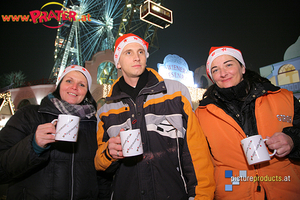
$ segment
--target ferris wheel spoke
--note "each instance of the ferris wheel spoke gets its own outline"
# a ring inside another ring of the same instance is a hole
[[[63,2],[65,7],[74,11],[77,13],[77,19],[81,20],[78,22],[65,22],[65,24],[57,30],[57,35],[55,41],[55,50],[54,55],[55,63],[50,78],[56,78],[60,71],[64,69],[67,65],[74,64],[79,64],[84,65],[85,61],[91,60],[95,53],[109,49],[113,50],[115,41],[119,36],[119,34],[123,34],[129,31],[130,32],[135,33],[143,37],[149,36],[149,32],[147,23],[141,21],[139,15],[139,7],[145,0],[80,0],[66,1]],[[111,83],[118,76],[113,63],[107,63],[102,65],[100,65],[98,69],[98,80],[102,79],[102,83]],[[162,0],[156,0],[156,2],[160,1]],[[69,34],[75,34],[72,36]]]

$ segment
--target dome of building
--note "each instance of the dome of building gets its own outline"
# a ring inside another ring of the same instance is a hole
[[[284,60],[288,60],[293,58],[298,57],[300,56],[300,36],[299,36],[296,42],[289,47],[287,49],[284,55]]]
[[[164,59],[164,64],[169,63],[176,63],[180,66],[182,67],[187,71],[189,70],[187,62],[182,58],[180,56],[173,54],[174,55],[171,54],[167,55]]]

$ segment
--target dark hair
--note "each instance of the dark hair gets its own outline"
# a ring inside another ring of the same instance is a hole
[[[259,75],[258,73],[248,69],[246,69],[246,71],[244,75],[243,74],[243,79],[246,81],[247,85],[247,95],[249,91],[250,91],[252,83],[261,83],[261,84],[269,82],[270,84],[270,81],[266,78]]]
[[[80,104],[81,105],[92,104],[95,108],[97,111],[97,104],[90,92],[89,90],[88,90],[83,100]],[[60,82],[53,93],[52,93],[54,97],[60,100],[61,100],[60,91],[61,80]]]

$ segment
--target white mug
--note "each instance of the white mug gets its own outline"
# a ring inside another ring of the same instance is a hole
[[[276,154],[276,150],[271,154],[270,155],[265,144],[265,141],[269,139],[262,139],[262,136],[260,135],[253,135],[255,136],[251,136],[242,140],[241,139],[242,148],[243,146],[244,155],[246,156],[248,164],[251,165],[256,164],[267,161],[271,160],[271,157],[275,155]]]
[[[123,156],[126,157],[136,156],[142,154],[143,154],[143,150],[141,136],[140,129],[132,129],[134,130],[121,131],[120,134],[122,149]]]
[[[71,115],[60,114],[58,117],[58,119],[54,119],[51,123],[53,124],[56,120],[57,122],[56,129],[55,140],[60,141],[77,142],[78,133],[80,117]]]

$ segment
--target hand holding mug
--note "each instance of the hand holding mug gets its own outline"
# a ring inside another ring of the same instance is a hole
[[[78,133],[79,127],[80,117],[71,115],[60,114],[58,117],[58,119],[54,119],[51,123],[53,124],[56,122],[57,122],[55,135],[55,140],[59,141],[76,142],[77,142]]]
[[[125,157],[130,157],[139,155],[143,154],[143,149],[142,145],[140,129],[127,130],[121,129],[119,135],[115,137],[110,138],[108,142],[108,147],[110,155],[115,159],[121,159]]]
[[[140,129],[132,129],[134,130],[121,131],[120,134],[122,149],[122,153],[124,157],[130,157],[139,155],[143,154],[143,149],[141,135]]]
[[[121,142],[120,134],[119,134],[115,137],[110,138],[108,142],[108,146],[109,154],[115,159],[120,159],[124,158],[122,153],[122,149]],[[125,129],[121,129],[122,132]]]
[[[55,126],[51,123],[45,123],[47,124],[42,124],[38,126],[35,135],[35,140],[38,146],[44,148],[50,143],[56,142],[55,141],[55,131],[56,133]]]
[[[277,149],[276,156],[280,157],[284,157],[288,155],[292,150],[294,146],[293,139],[292,141],[291,137],[286,134],[282,132],[276,132],[275,134],[270,137],[265,137],[269,140],[266,141],[267,146],[268,144],[269,149],[273,150]]]
[[[242,140],[241,139],[241,143],[244,153],[245,156],[249,165],[257,164],[263,162],[271,160],[271,157],[275,155],[276,153],[276,148],[272,154],[269,154],[269,153],[265,144],[265,141],[269,140],[267,139],[262,139],[262,136],[260,135],[253,135],[255,136],[248,137]]]

